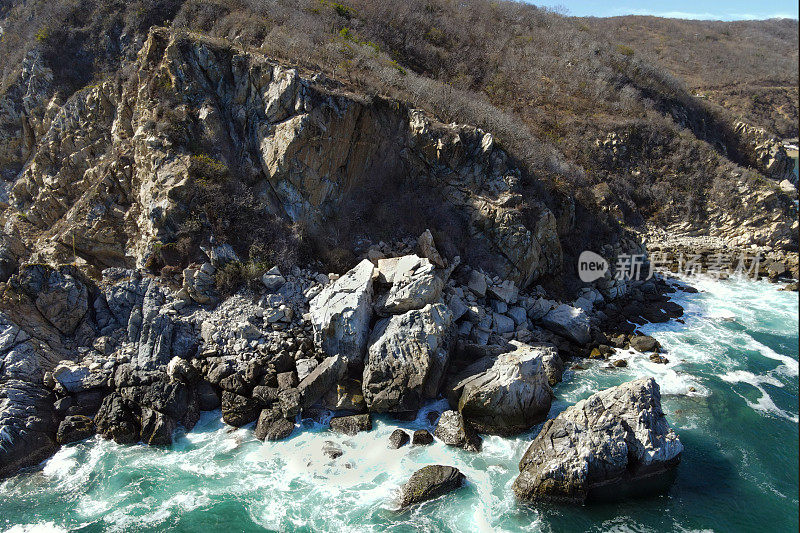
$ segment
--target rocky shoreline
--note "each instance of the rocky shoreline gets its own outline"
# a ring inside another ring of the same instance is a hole
[[[631,346],[664,362],[654,339],[637,334],[635,324],[666,321],[683,313],[667,296],[673,289],[661,279],[633,283],[604,277],[572,303],[549,299],[541,286],[522,292],[514,283],[441,257],[428,231],[418,239],[370,249],[363,260],[342,276],[295,268],[286,275],[274,269],[264,275],[255,291],[249,287],[222,301],[214,289],[213,276],[232,256],[223,248],[209,253],[209,262],[185,269],[180,285],[134,270],[107,268],[98,284],[71,266],[24,265],[2,286],[4,302],[0,335],[2,369],[0,422],[4,428],[0,460],[3,477],[36,465],[63,445],[98,434],[118,442],[168,446],[178,425],[190,431],[203,411],[221,409],[223,422],[235,427],[253,424],[256,438],[280,441],[295,432],[298,418],[330,419],[330,430],[351,435],[371,429],[371,413],[387,413],[399,419],[413,418],[421,406],[438,397],[447,397],[452,410],[437,414],[434,435],[393,435],[389,446],[420,445],[436,440],[477,453],[481,447],[481,434],[515,435],[545,420],[565,366],[580,371],[582,358],[607,359],[615,348]],[[646,404],[661,410],[657,384],[653,382],[629,395],[624,417]],[[662,418],[654,415],[651,431],[659,435],[670,430]],[[455,485],[449,472],[443,485]]]

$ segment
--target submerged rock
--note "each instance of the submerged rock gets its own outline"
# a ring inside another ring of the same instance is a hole
[[[464,475],[457,469],[451,466],[435,465],[429,465],[415,472],[401,490],[400,499],[400,507],[405,508],[411,505],[436,498],[457,489],[463,485],[466,479]]]
[[[653,378],[645,378],[607,389],[579,402],[545,423],[541,431],[533,441],[520,462],[520,474],[512,485],[516,496],[522,500],[576,503],[609,498],[615,499],[641,494],[661,488],[670,481],[670,473],[680,460],[683,446],[668,424],[662,411],[659,387]]]

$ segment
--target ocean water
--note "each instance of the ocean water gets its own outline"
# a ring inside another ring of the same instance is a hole
[[[661,386],[665,410],[686,448],[674,485],[664,495],[620,503],[586,507],[524,506],[515,503],[510,487],[518,472],[517,464],[537,429],[516,438],[485,437],[483,452],[474,454],[440,445],[392,450],[385,445],[394,428],[429,428],[426,411],[444,409],[443,401],[429,405],[414,422],[401,423],[378,417],[373,431],[353,437],[335,435],[308,420],[288,441],[264,444],[255,439],[250,428],[232,429],[221,423],[219,412],[205,413],[194,431],[180,435],[170,449],[119,445],[96,438],[63,448],[37,472],[24,473],[0,483],[0,531],[263,531],[637,531],[798,531],[798,294],[780,291],[768,282],[696,281],[700,294],[677,293],[674,299],[686,308],[685,324],[646,325],[643,329],[658,338],[668,352],[669,365],[652,364],[643,354],[619,350],[615,357],[628,359],[628,368],[610,370],[602,361],[584,371],[569,373],[557,389],[552,415],[597,390],[641,376],[655,376]],[[469,484],[457,492],[401,513],[395,510],[396,489],[420,466],[433,463],[454,465],[467,475]],[[345,455],[330,461],[321,451],[325,439],[340,443]]]

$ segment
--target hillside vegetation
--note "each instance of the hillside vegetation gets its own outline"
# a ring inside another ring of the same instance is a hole
[[[764,180],[751,151],[734,132],[733,124],[741,114],[781,135],[791,135],[790,118],[796,123],[797,33],[782,22],[720,26],[709,23],[698,46],[687,36],[695,25],[658,21],[651,30],[637,19],[573,19],[527,4],[513,2],[434,0],[411,0],[404,2],[305,0],[152,0],[120,1],[32,0],[15,4],[3,15],[0,51],[4,58],[2,88],[11,87],[29,50],[38,50],[53,73],[57,96],[62,102],[75,92],[108,79],[126,76],[125,61],[134,59],[153,25],[171,26],[219,43],[260,53],[311,73],[322,72],[356,93],[385,96],[425,110],[443,122],[471,124],[491,132],[522,169],[522,192],[551,204],[562,194],[575,196],[576,237],[565,245],[567,255],[595,242],[605,226],[589,223],[599,213],[618,226],[666,225],[685,222],[695,228],[707,228],[710,218],[723,218],[728,227],[740,227],[744,221],[793,209],[789,197],[767,193],[768,202],[742,202],[742,190],[777,190],[777,186]],[[745,109],[740,91],[761,95],[759,86],[786,89],[790,101],[775,111]],[[709,93],[708,101],[691,94],[699,90]]]
[[[726,22],[716,21],[695,21],[635,16],[577,19],[577,23],[582,24],[598,39],[607,39],[620,45],[630,47],[634,52],[665,68],[684,81],[694,94],[705,97],[740,116],[747,122],[766,128],[783,137],[796,137],[798,133],[798,26],[797,20],[783,19]]]

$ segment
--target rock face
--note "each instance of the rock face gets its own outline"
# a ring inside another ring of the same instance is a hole
[[[541,320],[542,325],[553,332],[572,340],[581,345],[588,343],[590,339],[590,326],[588,317],[583,310],[571,306],[567,304],[562,304],[544,315]]]
[[[550,408],[553,395],[544,366],[543,357],[551,354],[548,348],[540,349],[512,340],[513,350],[495,357],[490,355],[475,362],[452,380],[448,395],[454,405],[477,430],[483,433],[509,435],[521,432],[544,420]]]
[[[346,359],[349,364],[356,364],[363,361],[372,310],[372,294],[373,264],[365,259],[354,268],[334,282],[325,287],[310,303],[311,321],[314,327],[315,339],[325,352],[330,355],[340,355]]]
[[[454,333],[451,313],[443,303],[428,304],[423,308],[380,320],[370,335],[368,353],[363,375],[363,386],[364,398],[369,409],[375,412],[395,412],[416,411],[426,400],[436,398],[448,363]]]
[[[513,490],[520,500],[580,503],[592,500],[622,497],[658,488],[669,479],[669,472],[679,463],[683,446],[668,424],[662,411],[659,386],[651,377],[631,382],[599,392],[569,408],[552,420],[548,420],[527,451],[520,462],[520,474],[514,483]]]
[[[411,505],[436,498],[457,489],[463,485],[466,479],[464,475],[457,469],[453,467],[440,465],[429,465],[415,472],[401,490],[400,499],[400,507],[405,508]]]

